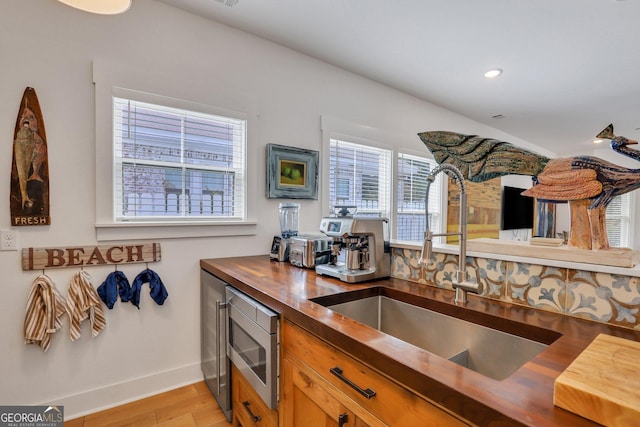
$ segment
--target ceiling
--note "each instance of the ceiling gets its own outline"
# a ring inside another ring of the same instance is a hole
[[[591,139],[610,122],[615,125],[615,134],[640,139],[640,0],[300,0],[239,0],[233,8],[224,4],[234,0],[160,0],[166,3],[259,36],[377,81],[466,116],[558,153],[592,150]],[[503,68],[503,74],[495,79],[486,79],[482,74],[492,68]]]

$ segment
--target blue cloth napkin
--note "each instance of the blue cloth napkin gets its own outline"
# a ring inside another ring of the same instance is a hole
[[[130,299],[131,291],[131,287],[125,274],[120,271],[116,271],[109,274],[105,280],[97,289],[98,294],[102,301],[106,304],[109,309],[112,309],[117,300],[118,292],[122,302],[128,302]]]
[[[131,286],[131,303],[139,309],[141,288],[144,283],[149,283],[151,297],[158,305],[162,305],[168,296],[168,293],[162,281],[157,273],[147,268],[136,276]]]

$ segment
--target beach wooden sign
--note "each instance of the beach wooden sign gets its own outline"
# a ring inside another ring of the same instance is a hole
[[[119,244],[94,246],[76,246],[49,248],[22,248],[22,267],[23,271],[75,267],[83,267],[141,263],[152,263],[161,261],[161,250],[160,243],[150,243]]]
[[[13,143],[13,154],[10,193],[11,226],[47,225],[51,224],[50,214],[49,191],[48,153],[44,123],[35,89],[27,87],[24,92],[18,113],[15,128]]]

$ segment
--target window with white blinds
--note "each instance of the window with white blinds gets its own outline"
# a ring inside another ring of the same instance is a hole
[[[114,171],[114,215],[116,221],[156,221],[160,220],[191,221],[197,219],[212,221],[245,220],[245,183],[246,120],[207,114],[128,99],[113,97]]]
[[[397,207],[396,236],[397,240],[420,241],[424,240],[425,222],[425,196],[427,184],[426,178],[437,165],[435,160],[422,157],[399,153],[397,160]],[[429,189],[429,228],[436,232],[440,231],[442,212],[441,208],[442,180],[443,175],[439,174]]]
[[[630,229],[631,207],[631,194],[627,193],[623,195],[615,197],[608,206],[606,210],[606,228],[610,246],[615,247],[629,247],[630,243]]]
[[[391,205],[391,167],[392,151],[335,139],[330,139],[329,177],[329,194],[330,211],[333,212],[335,207],[346,205],[356,206],[358,215],[374,216],[389,218]]]

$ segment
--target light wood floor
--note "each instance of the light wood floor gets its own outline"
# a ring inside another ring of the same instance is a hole
[[[93,414],[65,422],[65,427],[122,427],[127,426],[144,427],[149,426],[178,427],[186,426],[209,427],[225,427],[232,426],[226,420],[217,403],[204,382],[200,382],[183,387]]]

